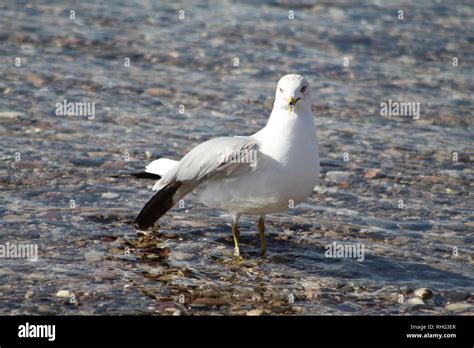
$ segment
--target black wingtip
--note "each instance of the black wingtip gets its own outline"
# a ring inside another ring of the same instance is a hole
[[[142,209],[132,225],[141,230],[150,228],[161,216],[162,216],[177,203],[173,198],[176,192],[181,186],[182,182],[174,182],[169,184],[164,187],[153,196],[146,204]]]
[[[161,179],[161,176],[157,174],[154,174],[146,172],[140,172],[138,173],[132,173],[129,175],[136,177],[136,178],[147,179],[153,179],[157,180]]]
[[[161,176],[157,174],[155,174],[144,172],[140,172],[136,173],[123,173],[110,176],[113,178],[128,178],[132,177],[140,179],[150,179],[157,180],[161,179]]]

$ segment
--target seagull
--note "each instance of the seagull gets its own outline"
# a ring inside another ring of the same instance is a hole
[[[277,85],[273,109],[265,127],[250,136],[219,137],[206,141],[195,147],[179,161],[161,158],[150,163],[146,168],[146,172],[161,177],[154,187],[155,194],[142,209],[134,222],[134,226],[141,230],[146,230],[189,193],[193,192],[203,204],[211,208],[227,211],[232,218],[232,232],[234,244],[234,255],[240,258],[238,221],[242,215],[259,215],[258,227],[262,256],[266,255],[265,222],[266,214],[284,211],[305,200],[312,192],[319,179],[320,168],[316,132],[311,105],[310,87],[306,78],[297,74],[289,74],[281,78]]]

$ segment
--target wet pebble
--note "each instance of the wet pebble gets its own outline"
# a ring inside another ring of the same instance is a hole
[[[326,173],[326,175],[325,180],[331,182],[338,184],[340,184],[344,182],[350,183],[352,179],[352,174],[349,172],[335,171],[331,171]]]
[[[93,277],[99,280],[112,280],[116,278],[116,275],[112,272],[107,271],[103,270],[98,270],[93,273]]]
[[[259,316],[263,315],[264,311],[264,310],[260,308],[258,309],[254,309],[247,312],[246,313],[247,316]]]
[[[195,308],[202,307],[220,307],[228,304],[227,303],[227,302],[222,299],[216,298],[202,297],[204,298],[199,298],[195,300],[191,303],[191,307],[197,307]]]
[[[78,166],[92,167],[96,167],[102,165],[105,161],[105,159],[99,158],[78,158],[76,159],[72,159],[70,162],[75,165]]]
[[[464,173],[462,171],[456,170],[441,170],[440,173],[441,175],[446,176],[457,179],[463,178],[464,177]]]
[[[364,178],[369,179],[371,179],[380,177],[384,176],[382,175],[382,171],[383,170],[379,169],[372,168],[365,171],[364,176]]]
[[[116,198],[120,196],[120,194],[112,192],[105,192],[107,193],[103,193],[102,192],[101,197],[107,199],[112,199]]]
[[[145,93],[152,97],[157,97],[170,94],[170,90],[168,88],[152,87],[151,88],[147,88],[145,91]]]
[[[1,112],[0,113],[0,120],[1,118],[8,119],[13,119],[18,117],[22,115],[24,115],[20,112],[10,111],[3,111]]]
[[[70,298],[70,297],[72,293],[73,292],[71,292],[67,290],[60,290],[56,293],[56,297],[63,298]]]
[[[411,238],[404,236],[398,236],[392,240],[392,243],[396,245],[404,245],[410,242]]]
[[[17,272],[15,272],[9,267],[2,267],[4,266],[0,267],[0,276],[12,275],[16,273]]]
[[[470,296],[470,294],[469,292],[459,291],[453,290],[455,291],[449,291],[444,294],[444,297],[449,301],[454,302],[467,300]]]
[[[400,224],[400,227],[407,230],[418,231],[423,231],[432,229],[433,225],[429,223],[419,222],[411,222],[407,223]]]
[[[339,311],[343,312],[352,313],[356,311],[356,308],[353,307],[347,304],[339,304],[335,305],[329,306],[336,309]]]
[[[181,252],[173,252],[171,255],[170,259],[173,259],[177,261],[188,261],[196,257],[197,256],[189,253]]]
[[[455,303],[451,303],[446,305],[445,308],[451,312],[458,313],[458,312],[462,312],[473,309],[474,307],[472,304],[466,303],[459,302]]]
[[[350,292],[354,291],[354,287],[350,284],[347,284],[345,285],[340,288],[341,291],[346,292]]]
[[[414,295],[423,300],[430,299],[433,295],[433,293],[430,289],[426,288],[420,288],[414,291]]]
[[[292,306],[291,309],[293,312],[298,313],[302,313],[304,310],[304,308],[300,306]]]
[[[328,231],[324,233],[324,237],[326,238],[337,239],[341,237],[341,234],[339,232],[335,231]]]
[[[88,251],[90,252],[86,252],[84,255],[85,260],[89,262],[97,262],[102,261],[104,257],[103,253],[96,251]]]
[[[425,303],[422,299],[417,297],[413,297],[413,298],[408,299],[405,303],[412,306],[423,305],[425,305]]]
[[[28,74],[26,78],[26,80],[32,84],[36,87],[40,87],[44,84],[44,80],[41,76],[34,74]]]

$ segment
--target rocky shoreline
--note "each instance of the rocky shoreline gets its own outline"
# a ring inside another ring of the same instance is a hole
[[[187,7],[179,2],[161,7],[156,4],[134,1],[108,7],[89,1],[81,2],[72,21],[67,7],[40,1],[26,6],[19,2],[0,4],[0,52],[5,58],[0,67],[0,243],[38,245],[38,261],[19,258],[0,258],[0,315],[125,315],[474,315],[474,302],[472,185],[473,65],[472,42],[474,10],[468,1],[459,1],[456,7],[426,0],[415,3],[401,2],[406,17],[401,23],[397,18],[397,7],[384,7],[377,2],[323,3],[295,6],[295,20],[288,20],[288,5],[275,0],[261,6],[250,3]],[[151,160],[162,156],[178,159],[193,146],[212,137],[239,133],[250,134],[264,125],[272,105],[274,84],[282,74],[297,71],[308,76],[315,91],[313,106],[318,133],[322,171],[319,184],[310,199],[286,212],[268,216],[268,258],[259,258],[259,243],[254,220],[244,216],[241,228],[243,261],[232,258],[232,240],[225,214],[202,207],[193,197],[186,198],[184,207],[175,207],[149,235],[138,235],[131,224],[142,205],[150,198],[153,181],[132,179],[124,174],[140,170]],[[380,105],[389,101],[420,102],[419,119],[380,114]],[[64,101],[95,102],[95,117],[57,115],[55,105]],[[351,257],[328,257],[326,251],[334,242],[364,247],[363,262]],[[187,16],[183,21],[177,17],[183,6]],[[454,67],[452,57],[459,57],[459,65]]]

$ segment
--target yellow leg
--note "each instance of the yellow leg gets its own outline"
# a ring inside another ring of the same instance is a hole
[[[233,223],[232,226],[232,231],[235,248],[234,251],[234,256],[240,256],[239,244],[240,232],[238,228],[236,223]]]
[[[261,252],[262,256],[265,256],[266,254],[267,249],[266,245],[265,230],[264,218],[262,217],[261,216],[258,223],[258,227],[261,244]]]

